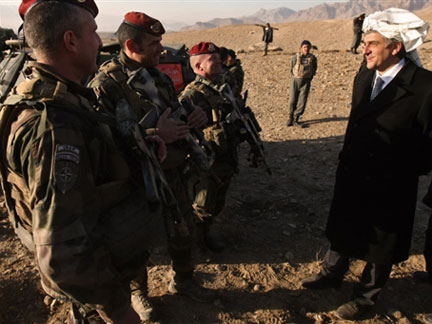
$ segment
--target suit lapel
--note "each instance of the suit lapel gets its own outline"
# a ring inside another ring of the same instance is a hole
[[[358,110],[362,110],[365,105],[368,105],[372,89],[371,86],[375,73],[376,72],[372,70],[368,70],[364,67],[358,74],[355,80],[353,89],[352,104],[352,114],[353,116],[357,114]]]
[[[399,100],[411,91],[410,88],[411,81],[415,72],[416,67],[409,60],[404,67],[388,85],[377,95],[373,101],[370,101],[370,97],[372,89],[372,82],[375,72],[370,70],[360,72],[354,88],[355,93],[353,96],[353,107],[351,117],[352,119],[357,120],[362,118],[372,113],[375,113],[380,110],[384,110],[391,106],[395,102]]]

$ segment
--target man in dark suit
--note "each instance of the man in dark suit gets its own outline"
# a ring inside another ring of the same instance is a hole
[[[352,319],[375,304],[376,299],[390,275],[392,265],[408,258],[417,197],[418,177],[430,171],[432,167],[432,72],[423,69],[412,62],[407,54],[421,44],[426,37],[428,25],[408,11],[394,8],[372,14],[365,19],[364,26],[363,53],[365,61],[354,81],[352,107],[337,170],[335,188],[326,230],[326,234],[330,242],[330,248],[325,257],[321,272],[304,280],[302,285],[307,288],[320,288],[339,287],[349,266],[349,258],[363,259],[367,262],[352,299],[338,308],[335,313],[342,319]],[[417,21],[416,28],[406,27],[410,35],[401,34],[400,21]]]

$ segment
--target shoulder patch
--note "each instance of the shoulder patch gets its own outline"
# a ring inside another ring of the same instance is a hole
[[[80,151],[77,147],[70,145],[57,145],[54,160],[55,158],[55,180],[54,178],[55,187],[58,189],[64,194],[74,187],[75,184],[78,177],[79,170],[80,156]]]

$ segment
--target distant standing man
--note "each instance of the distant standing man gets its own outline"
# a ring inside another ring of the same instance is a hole
[[[363,22],[365,18],[365,13],[363,13],[357,17],[356,16],[353,20],[353,37],[350,49],[353,54],[357,54],[357,49],[361,42]]]
[[[266,56],[268,51],[268,47],[269,43],[273,42],[273,30],[278,30],[278,28],[272,27],[271,28],[270,23],[268,23],[265,25],[256,24],[256,26],[258,26],[262,27],[263,31],[263,35],[262,40],[265,44],[263,57],[264,56]]]
[[[294,55],[291,60],[290,70],[292,77],[289,98],[289,116],[287,126],[300,126],[299,119],[303,113],[304,113],[308,97],[312,80],[317,70],[317,60],[315,56],[310,53],[311,47],[311,43],[307,40],[303,40],[300,47],[300,52]]]
[[[432,72],[415,65],[406,54],[416,49],[426,38],[429,25],[407,10],[392,8],[369,15],[364,22],[363,54],[365,58],[365,65],[356,76],[354,82],[351,112],[336,174],[334,193],[326,229],[326,234],[330,242],[330,247],[324,259],[321,272],[304,280],[303,286],[311,289],[339,287],[349,266],[349,258],[363,259],[367,262],[358,285],[351,300],[338,308],[335,313],[342,319],[352,319],[373,306],[390,275],[392,265],[408,258],[417,198],[418,177],[432,170]]]

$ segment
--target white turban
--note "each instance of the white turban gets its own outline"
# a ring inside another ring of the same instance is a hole
[[[391,39],[393,38],[402,42],[407,52],[411,52],[421,45],[426,38],[429,28],[429,24],[424,21],[411,12],[407,10],[396,8],[390,8],[383,11],[378,11],[366,17],[363,23],[363,32],[376,31],[385,37]]]

